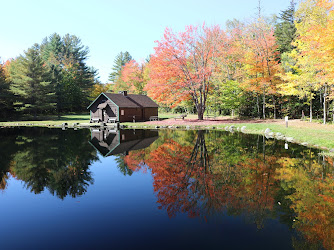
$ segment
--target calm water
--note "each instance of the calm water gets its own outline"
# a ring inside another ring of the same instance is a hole
[[[42,128],[0,129],[0,217],[0,231],[1,249],[293,249],[334,249],[334,176],[333,159],[321,156],[318,151],[292,144],[287,151],[283,142],[257,136],[219,131],[171,131],[133,130],[114,131],[84,130],[63,130]]]

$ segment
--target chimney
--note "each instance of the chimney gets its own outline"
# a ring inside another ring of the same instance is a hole
[[[119,94],[124,94],[122,95],[127,96],[127,91],[119,91]]]

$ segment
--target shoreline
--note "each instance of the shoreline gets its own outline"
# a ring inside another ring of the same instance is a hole
[[[296,143],[305,146],[322,150],[325,155],[334,156],[334,125],[326,125],[297,120],[293,120],[289,121],[289,127],[286,129],[284,120],[245,120],[231,119],[201,120],[191,119],[177,120],[173,118],[163,120],[132,123],[128,122],[119,124],[119,128],[124,129],[161,129],[204,130],[217,130],[233,132],[239,132],[249,134],[258,134],[266,136],[267,139],[271,138],[285,141],[291,143]],[[103,127],[116,129],[116,124],[107,124],[107,126],[102,126],[99,124],[94,124],[90,123],[86,120],[74,120],[46,121],[31,121],[9,122],[0,122],[0,128],[13,127],[41,127],[70,129],[71,128],[77,129],[94,127],[99,128]]]

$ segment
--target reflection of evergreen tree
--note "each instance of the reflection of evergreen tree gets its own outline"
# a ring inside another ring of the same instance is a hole
[[[0,144],[0,189],[5,189],[7,185],[7,180],[9,177],[10,168],[12,163],[12,159],[17,149],[17,145],[15,142],[16,133],[17,129],[0,129],[0,139],[1,137]]]
[[[127,175],[131,176],[133,173],[133,172],[127,165],[124,161],[124,156],[122,155],[119,155],[115,156],[115,162],[116,160],[118,170],[125,176]]]
[[[36,193],[40,193],[47,188],[51,193],[55,194],[62,199],[68,195],[73,197],[84,194],[88,186],[94,182],[88,169],[89,165],[97,159],[96,153],[87,142],[89,138],[89,131],[83,130],[74,131],[70,130],[65,131],[54,129],[31,128],[25,130],[24,136],[17,136],[16,143],[19,144],[18,150],[13,159],[15,164],[13,169],[17,178],[23,180],[27,188]]]

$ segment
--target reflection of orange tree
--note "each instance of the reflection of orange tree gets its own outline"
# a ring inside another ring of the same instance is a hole
[[[179,212],[183,212],[187,213],[191,216],[222,210],[226,207],[233,213],[247,212],[256,216],[256,220],[258,224],[262,224],[261,220],[265,211],[272,210],[274,202],[274,194],[278,188],[277,182],[274,177],[275,169],[277,165],[277,158],[273,156],[267,157],[264,159],[259,157],[266,157],[262,154],[257,158],[247,158],[243,157],[239,162],[234,159],[237,164],[231,165],[218,165],[224,161],[216,159],[222,156],[214,153],[215,150],[207,149],[204,131],[198,131],[197,138],[194,142],[194,146],[184,145],[172,139],[165,140],[164,143],[154,150],[144,155],[143,151],[139,151],[131,152],[126,158],[126,162],[131,169],[136,170],[144,166],[149,166],[152,172],[154,179],[154,189],[157,193],[158,201],[161,205],[161,208],[165,208],[170,216],[174,216]]]
[[[286,188],[292,188],[296,191],[288,197],[292,202],[292,207],[297,216],[294,226],[297,230],[302,232],[305,237],[311,242],[315,244],[320,240],[326,249],[334,249],[334,185],[333,164],[324,164],[326,163],[326,159],[320,163],[316,161],[304,162],[300,159],[292,159],[286,158],[281,160],[284,168],[278,170],[279,178],[284,183]],[[327,163],[331,163],[331,159],[327,159]]]
[[[250,215],[252,215],[259,228],[263,227],[263,220],[268,217],[272,211],[275,200],[275,195],[279,189],[279,185],[275,177],[275,169],[279,167],[277,163],[277,157],[273,156],[265,156],[260,154],[255,158],[250,158],[237,164],[240,179],[240,183],[232,183],[228,185],[231,200],[227,204],[233,207],[234,210],[240,210],[246,212]]]

